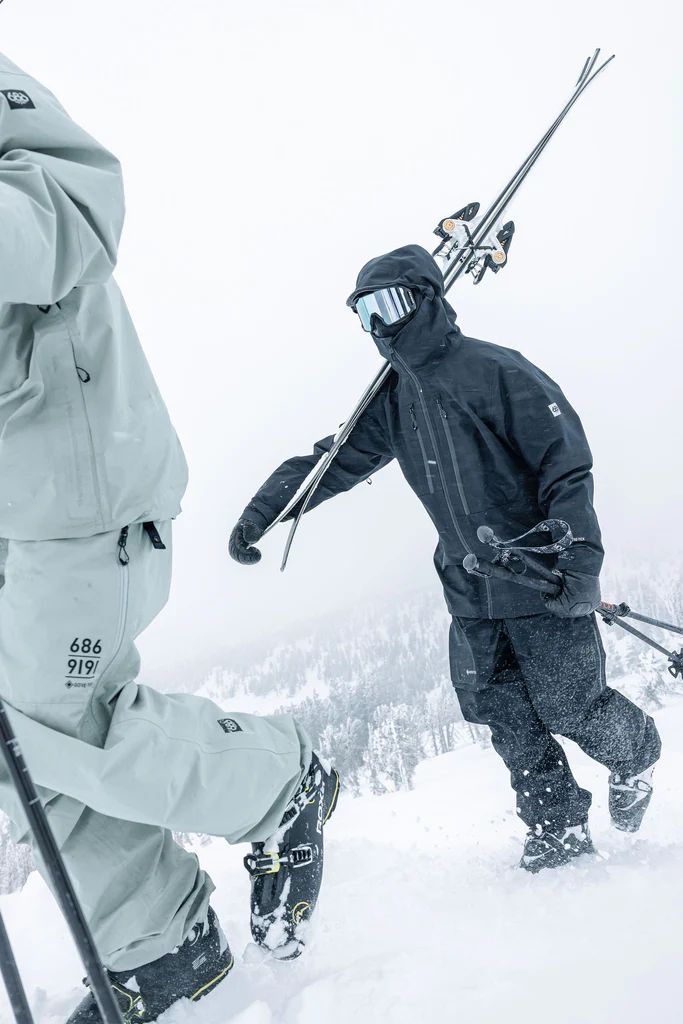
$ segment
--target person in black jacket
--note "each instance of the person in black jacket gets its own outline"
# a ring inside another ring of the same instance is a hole
[[[490,726],[493,745],[509,768],[519,814],[529,829],[521,865],[530,870],[562,864],[593,849],[587,822],[591,795],[577,784],[554,733],[573,739],[585,752],[610,770],[610,810],[616,827],[635,832],[650,801],[652,770],[661,750],[654,721],[619,692],[605,685],[605,656],[594,613],[600,602],[599,575],[603,559],[600,531],[593,505],[592,457],[580,420],[557,385],[519,353],[462,335],[444,295],[442,274],[428,251],[412,244],[370,261],[361,271],[348,304],[357,312],[393,371],[354,429],[315,493],[310,508],[368,478],[395,458],[432,519],[439,538],[434,561],[451,615],[450,656],[453,683],[465,720]],[[500,536],[517,536],[550,517],[567,521],[577,541],[559,557],[557,567],[563,570],[563,590],[556,599],[503,581],[468,576],[462,565],[465,554],[491,554],[477,539],[477,527],[486,524]],[[289,459],[276,470],[247,505],[230,538],[230,555],[242,564],[254,564],[262,556],[254,545],[286,505],[333,440],[332,436],[317,443],[312,455]]]

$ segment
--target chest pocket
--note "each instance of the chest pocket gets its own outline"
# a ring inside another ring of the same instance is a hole
[[[459,404],[440,395],[434,400],[440,434],[440,446],[447,464],[450,478],[458,494],[461,506],[466,516],[514,503],[518,494],[521,481],[520,472],[513,464],[505,443],[495,435],[473,409],[465,403]]]
[[[8,507],[29,525],[36,518],[60,524],[64,522],[75,525],[98,520],[98,504],[94,470],[94,457],[80,379],[68,327],[60,311],[54,309],[36,321],[27,379],[12,393],[2,431],[2,451],[0,462],[3,494],[7,496]]]

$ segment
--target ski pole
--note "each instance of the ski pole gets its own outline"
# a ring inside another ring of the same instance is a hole
[[[0,697],[0,743],[10,777],[19,798],[56,899],[72,935],[86,971],[89,983],[104,1024],[122,1024],[121,1012],[112,990],[107,973],[98,954],[92,933],[86,920],[67,871],[10,722],[4,701]]]
[[[468,554],[463,560],[463,568],[470,574],[478,577],[499,579],[532,589],[550,597],[556,597],[561,593],[560,576],[531,556],[518,548],[514,550],[514,562],[510,552],[500,552],[495,561],[480,560],[475,554]],[[631,611],[628,605],[602,602],[595,610],[607,625],[617,625],[622,629],[665,656],[669,662],[668,671],[674,678],[683,677],[683,651],[670,650],[624,620],[625,616],[683,635],[683,628]],[[538,574],[535,578],[524,574],[528,567]]]
[[[611,626],[615,624],[659,652],[666,656],[669,662],[668,671],[674,678],[683,677],[683,651],[669,650],[650,637],[623,620],[626,616],[683,636],[682,628],[632,611],[628,605],[624,603],[617,605],[604,602],[596,609],[606,624]]]
[[[465,256],[452,245],[444,257],[447,261],[455,251],[456,257],[452,263],[444,268],[444,289],[446,293],[459,277],[468,270],[477,256],[477,249],[490,232],[516,193],[554,134],[584,91],[612,60],[612,56],[596,69],[599,48],[585,63],[571,97],[556,119],[506,185],[472,233],[471,242],[465,249]],[[285,570],[293,540],[299,525],[322,479],[362,415],[379,392],[391,371],[391,363],[385,362],[336,436],[330,449],[320,460],[284,509],[263,535],[284,519],[294,516],[283,555],[281,571]],[[445,239],[435,252],[440,253],[448,245]]]
[[[618,613],[621,616],[627,616],[641,622],[681,635],[683,635],[683,628],[654,618],[637,613],[631,610],[629,606],[625,605],[619,605],[623,610]]]
[[[468,554],[463,561],[463,567],[469,574],[484,578],[493,578],[505,580],[548,595],[553,597],[558,596],[561,591],[557,576],[551,581],[530,577],[522,573],[516,573],[511,566],[480,559],[474,554]]]
[[[1,914],[0,916],[0,969],[15,1020],[17,1024],[34,1024],[32,1015],[7,932]]]

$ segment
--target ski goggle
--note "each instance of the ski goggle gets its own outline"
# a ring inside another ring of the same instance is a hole
[[[373,315],[377,315],[384,325],[389,326],[398,323],[410,316],[417,306],[411,290],[400,286],[381,289],[359,296],[354,308],[360,319],[364,330],[370,333],[372,328],[371,319]]]

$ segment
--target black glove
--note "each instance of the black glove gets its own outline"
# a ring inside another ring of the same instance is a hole
[[[591,614],[599,605],[601,601],[599,578],[591,575],[569,569],[563,573],[563,580],[561,593],[556,597],[544,596],[544,603],[548,611],[559,617],[573,618]]]
[[[229,555],[241,565],[250,565],[258,563],[262,556],[260,550],[253,546],[263,535],[265,528],[243,516],[234,528],[229,538]]]

